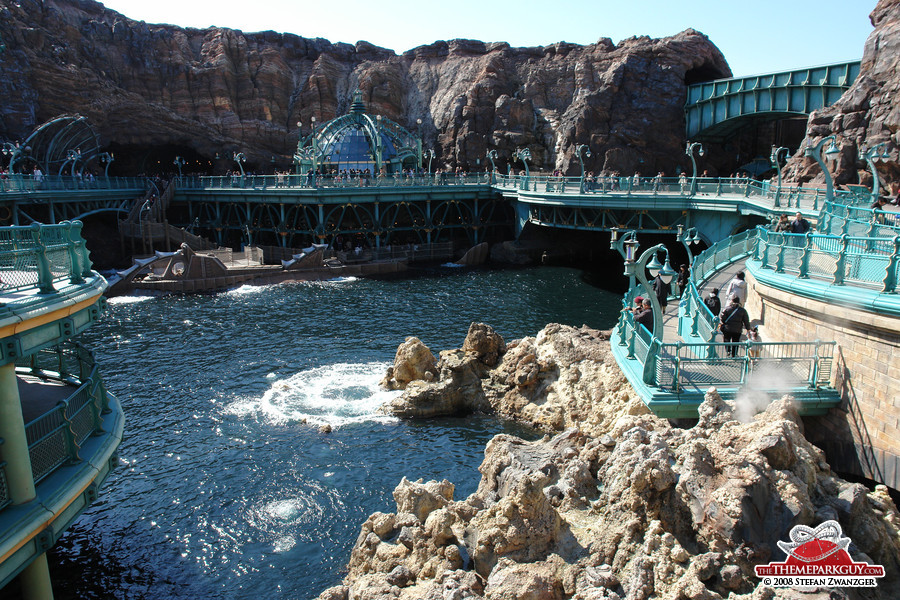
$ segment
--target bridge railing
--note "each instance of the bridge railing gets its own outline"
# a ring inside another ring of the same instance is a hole
[[[818,229],[819,233],[834,235],[844,235],[874,237],[889,237],[900,234],[900,213],[844,204],[833,202],[827,202],[823,208]]]
[[[61,176],[45,175],[37,179],[33,175],[13,174],[0,179],[0,192],[28,192],[51,191],[96,190],[119,189],[146,189],[149,185],[145,177],[95,177]]]
[[[0,461],[0,511],[11,503],[11,497],[5,468],[7,464],[5,461]],[[4,442],[3,438],[0,438],[0,447]]]
[[[765,368],[768,381],[792,381],[799,385],[813,389],[830,386],[836,342],[737,342],[663,343],[643,326],[637,323],[630,311],[622,310],[612,342],[625,347],[626,357],[637,361],[641,367],[643,384],[667,391],[678,392],[686,388],[702,388],[710,386],[737,387],[745,384],[754,370]],[[781,372],[785,377],[769,376]],[[636,288],[629,295],[637,294]]]
[[[838,285],[849,284],[890,293],[897,291],[898,267],[900,263],[900,236],[882,237],[812,234],[792,234],[770,231],[758,227],[759,237],[755,258],[760,261],[762,268],[772,269],[776,272],[794,274],[801,278],[814,278]]]
[[[41,293],[53,293],[55,283],[68,280],[72,284],[84,283],[84,278],[91,274],[91,262],[81,234],[81,221],[50,225],[35,224],[27,226],[0,227],[0,290],[6,292],[37,287]]]
[[[470,173],[462,175],[451,173],[440,173],[409,175],[399,174],[378,176],[358,176],[318,175],[312,178],[305,175],[244,175],[182,177],[177,180],[179,189],[235,189],[324,188],[355,188],[376,187],[387,188],[428,186],[488,185],[490,182],[488,173]]]
[[[70,386],[71,392],[46,413],[26,424],[26,436],[31,459],[34,482],[37,483],[65,464],[80,461],[79,448],[90,435],[102,431],[103,415],[109,413],[109,397],[92,354],[80,345],[70,343],[65,346],[44,350],[16,363],[17,374],[34,376],[44,380],[59,382]]]

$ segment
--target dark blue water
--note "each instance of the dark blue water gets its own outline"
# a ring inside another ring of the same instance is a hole
[[[408,423],[378,416],[374,409],[390,395],[377,385],[402,339],[415,334],[435,351],[461,346],[471,321],[490,322],[507,340],[537,333],[548,321],[605,328],[612,326],[619,296],[587,284],[579,270],[544,267],[507,271],[464,271],[448,268],[408,280],[351,280],[242,289],[216,295],[112,300],[104,318],[80,340],[95,352],[109,389],[120,399],[126,414],[126,438],[120,448],[121,466],[106,482],[99,499],[66,535],[50,557],[57,599],[306,599],[339,582],[361,524],[372,511],[395,511],[391,493],[401,478],[448,479],[456,484],[456,499],[476,490],[485,443],[498,432],[532,436],[533,432],[487,417]],[[319,423],[333,424],[332,434],[318,433]]]

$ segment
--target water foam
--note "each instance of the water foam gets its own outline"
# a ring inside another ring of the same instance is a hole
[[[108,299],[108,304],[113,305],[120,305],[136,303],[153,299],[157,296],[145,295],[135,296],[127,295],[125,296],[116,296]]]
[[[384,390],[378,385],[390,363],[341,363],[320,367],[297,373],[287,378],[273,381],[270,388],[259,398],[243,399],[231,405],[226,412],[240,416],[254,415],[272,424],[285,424],[295,422],[303,422],[313,425],[325,425],[338,426],[368,421],[395,422],[395,418],[382,415],[375,412],[383,403],[397,396],[401,392]]]

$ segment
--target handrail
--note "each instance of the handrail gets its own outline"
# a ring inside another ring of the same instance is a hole
[[[133,189],[144,189],[148,187],[147,177],[94,177],[93,179],[83,176],[44,175],[38,178],[28,174],[7,174],[6,177],[0,177],[0,193],[7,192],[23,192],[87,190],[110,190]]]
[[[176,178],[179,189],[281,189],[304,188],[308,189],[329,188],[365,188],[370,187],[387,188],[425,186],[451,186],[490,185],[489,172],[463,174],[447,173],[417,174],[417,175],[399,173],[379,176],[319,175],[311,178],[305,175],[286,174],[282,175],[240,175],[185,177]]]
[[[30,226],[14,226],[0,228],[0,290],[7,292],[37,287],[41,293],[54,293],[54,283],[66,280],[73,284],[84,283],[84,278],[91,275],[92,264],[81,233],[82,223],[78,221],[70,222],[66,221],[57,225],[42,225],[36,223]]]
[[[45,350],[17,362],[17,372],[64,383],[75,386],[71,393],[48,412],[25,425],[34,482],[38,483],[63,465],[80,461],[79,451],[86,438],[102,430],[102,415],[109,412],[109,399],[97,365],[89,351],[78,344],[70,343],[65,346]]]
[[[879,210],[871,208],[828,202],[823,208],[819,221],[818,231],[825,234],[840,235],[844,234],[873,237],[884,237],[900,234],[900,213],[896,212]]]
[[[11,503],[11,497],[6,472],[6,467],[8,463],[5,461],[0,461],[0,511]],[[0,446],[4,444],[4,439],[0,437]]]
[[[892,293],[897,290],[898,270],[900,263],[900,235],[892,237],[881,237],[817,234],[794,234],[770,231],[758,226],[759,241],[754,257],[764,269],[770,269],[778,273],[796,274],[801,279],[814,278],[838,285],[849,283],[878,290],[883,293]]]

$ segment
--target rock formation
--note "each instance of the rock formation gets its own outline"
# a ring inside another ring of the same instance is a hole
[[[900,86],[900,0],[880,0],[870,16],[874,29],[865,43],[860,73],[853,85],[836,104],[812,113],[808,119],[807,139],[816,142],[825,136],[836,135],[841,150],[832,169],[835,184],[862,182],[871,186],[871,176],[864,161],[857,159],[860,148],[872,148],[881,142],[887,142],[891,160],[880,166],[879,171],[886,182],[900,181],[900,163],[897,158],[900,145],[900,113],[896,100]],[[787,179],[825,183],[820,169],[814,160],[798,154],[790,162],[784,174]]]
[[[883,485],[873,490],[841,480],[829,468],[823,453],[804,438],[803,425],[789,397],[774,402],[750,423],[740,423],[714,389],[708,391],[695,426],[684,430],[647,412],[615,366],[603,334],[589,329],[550,325],[534,337],[510,343],[493,370],[480,360],[493,352],[455,350],[471,362],[471,373],[481,371],[481,391],[495,410],[556,433],[532,443],[501,434],[487,444],[478,490],[466,499],[455,499],[452,482],[400,482],[394,493],[397,512],[373,514],[362,526],[343,583],[321,593],[319,600],[417,599],[643,600],[648,598],[758,600],[780,597],[816,600],[892,598],[900,577],[900,514]],[[761,587],[752,567],[784,558],[778,545],[798,523],[813,526],[827,520],[837,520],[853,542],[849,550],[854,560],[882,564],[886,573],[876,589],[776,590]],[[490,338],[490,329],[481,325],[469,330],[472,340]]]
[[[485,168],[486,149],[497,148],[502,171],[516,147],[530,146],[536,167],[578,170],[574,146],[587,142],[594,153],[586,168],[672,172],[683,160],[685,83],[731,75],[722,53],[702,34],[691,29],[664,39],[633,37],[614,45],[607,37],[587,46],[562,43],[525,49],[470,40],[440,41],[399,54],[361,41],[353,45],[272,32],[251,33],[215,28],[199,30],[135,22],[91,0],[24,0],[4,5],[0,33],[7,49],[0,56],[4,76],[0,82],[0,138],[21,139],[43,121],[66,112],[87,115],[106,144],[145,149],[163,146],[191,149],[205,159],[240,148],[247,156],[249,169],[271,168],[270,156],[282,167],[287,166],[298,137],[298,121],[307,135],[312,115],[320,123],[346,112],[354,88],[362,89],[368,108],[415,130],[419,118],[426,148],[435,148],[438,165]],[[234,165],[222,160],[219,169]]]

